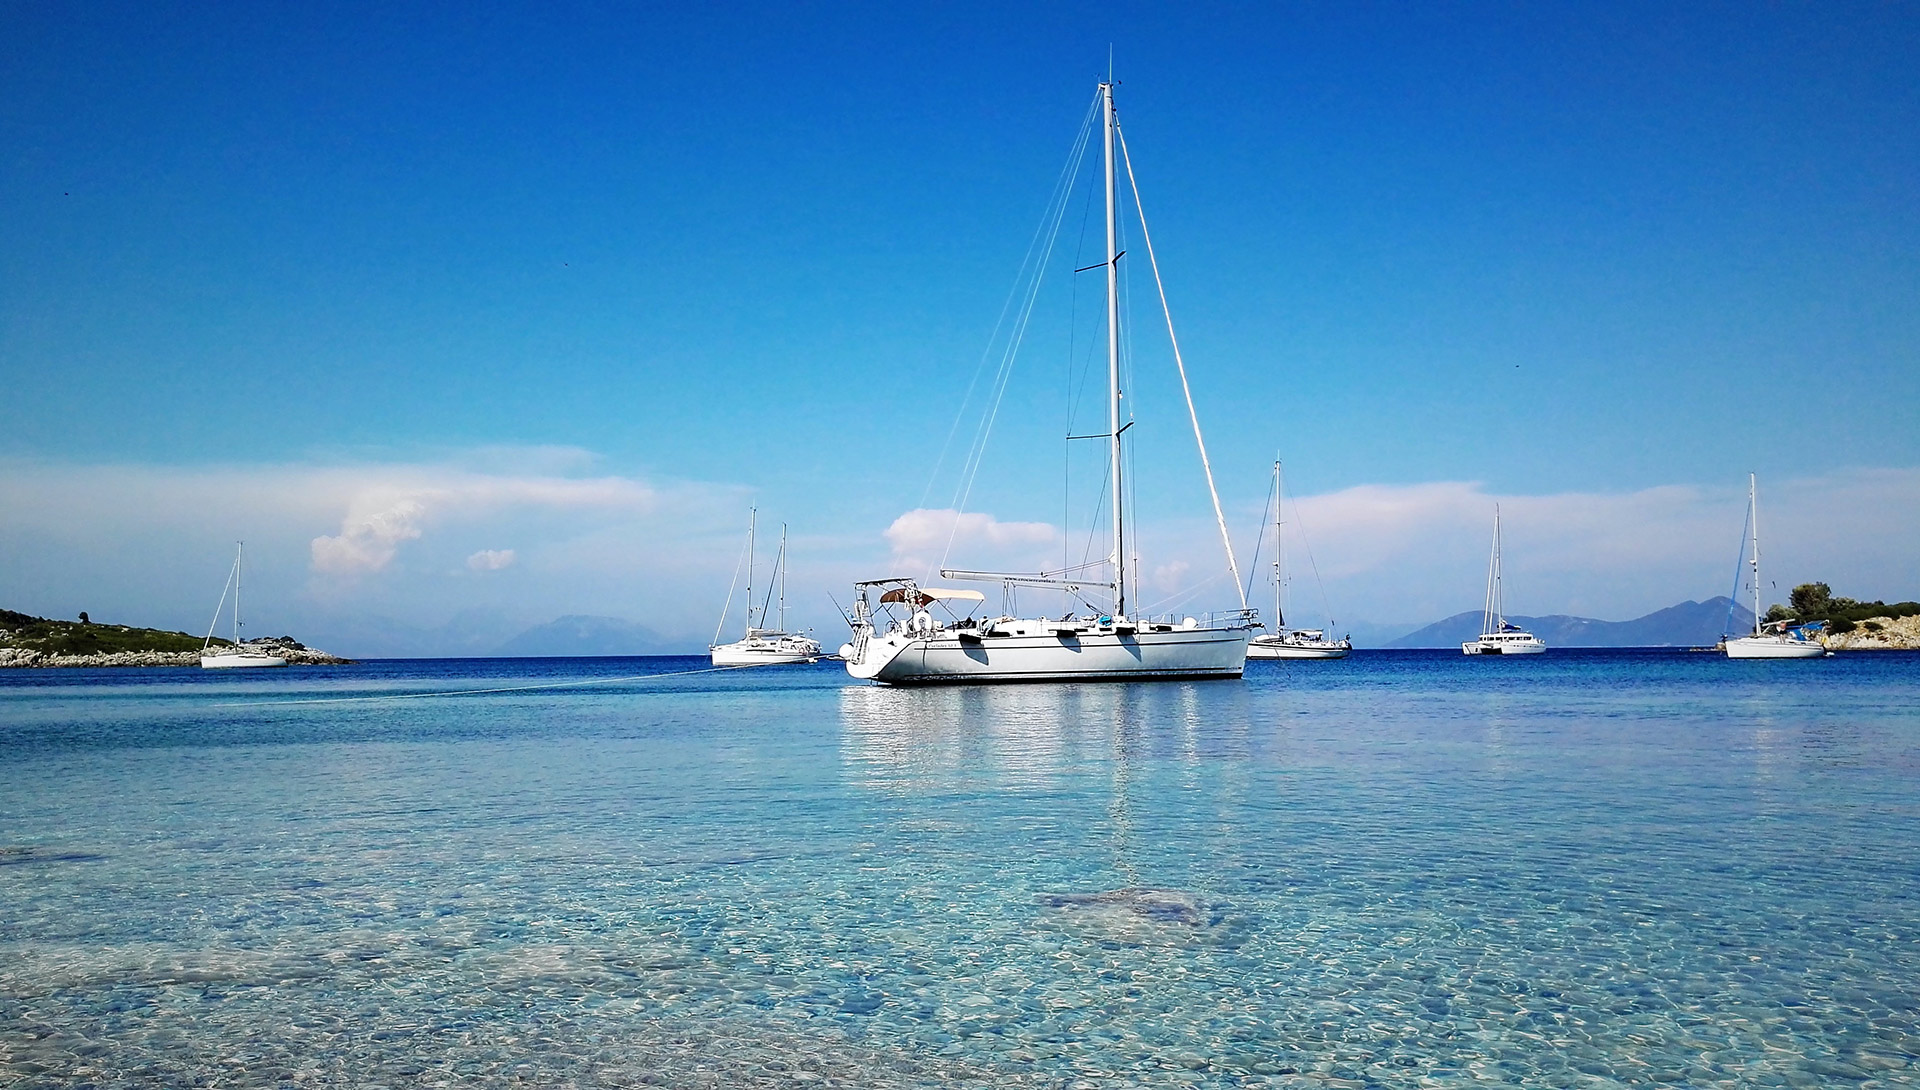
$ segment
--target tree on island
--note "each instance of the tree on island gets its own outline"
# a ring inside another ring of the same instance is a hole
[[[90,623],[89,617],[87,611],[81,611],[78,616],[79,622],[84,625]]]
[[[1902,602],[1891,605],[1879,600],[1863,602],[1849,598],[1832,596],[1830,586],[1822,581],[1797,586],[1790,592],[1788,605],[1774,604],[1768,610],[1763,620],[1768,623],[1783,621],[1795,624],[1825,623],[1828,630],[1835,633],[1848,633],[1859,623],[1870,618],[1883,617],[1895,618],[1920,614],[1920,603]]]

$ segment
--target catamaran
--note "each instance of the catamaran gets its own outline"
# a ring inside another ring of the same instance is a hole
[[[240,615],[240,604],[243,567],[243,543],[236,543],[236,558],[206,638],[200,658],[202,668],[258,668],[287,666],[287,659],[248,646],[242,642],[240,630],[243,626]],[[213,634],[230,591],[233,597],[232,638],[230,645],[216,649],[212,644]]]
[[[1824,645],[1808,635],[1818,633],[1823,626],[1819,623],[1795,626],[1782,621],[1767,624],[1761,620],[1761,597],[1759,536],[1757,522],[1757,488],[1755,475],[1750,474],[1748,525],[1751,530],[1751,552],[1747,571],[1753,595],[1754,630],[1751,635],[1724,638],[1722,648],[1729,659],[1785,658],[1792,659],[1821,657],[1829,653]]]
[[[1286,584],[1284,532],[1284,494],[1281,462],[1274,462],[1275,536],[1275,557],[1273,562],[1274,602],[1274,632],[1252,637],[1248,647],[1248,659],[1336,659],[1345,657],[1352,649],[1349,639],[1329,640],[1323,629],[1296,629],[1286,626],[1283,595]]]
[[[737,565],[735,575],[710,652],[712,664],[716,666],[746,666],[815,663],[821,655],[821,644],[807,635],[785,631],[784,608],[786,585],[785,551],[787,533],[783,523],[774,576],[768,587],[769,598],[778,589],[778,623],[773,628],[763,627],[768,611],[764,599],[757,613],[761,625],[755,625],[756,613],[753,602],[753,563],[756,511],[750,510],[749,534],[745,560],[747,616],[746,630],[740,640],[725,644],[719,642],[721,631],[724,627],[739,574]]]
[[[918,579],[896,577],[858,582],[849,623],[853,637],[839,650],[851,677],[894,685],[1042,681],[1090,681],[1240,677],[1244,672],[1248,640],[1257,624],[1256,613],[1247,606],[1213,480],[1144,216],[1138,222],[1160,299],[1236,592],[1241,595],[1240,609],[1219,615],[1155,617],[1133,612],[1138,574],[1129,577],[1129,538],[1122,475],[1125,466],[1120,380],[1121,324],[1117,270],[1119,261],[1116,156],[1126,157],[1110,79],[1098,85],[1096,104],[1101,124],[1105,174],[1105,260],[1081,270],[1106,269],[1107,433],[1089,436],[1107,444],[1111,547],[1103,562],[1034,573],[1010,573],[941,568],[942,579],[1001,583],[1006,614],[981,621],[970,614],[986,597],[979,591],[921,585]],[[1059,592],[1077,604],[1060,618],[1021,618],[1011,614],[1018,587]],[[1127,159],[1127,179],[1138,211],[1140,197]]]
[[[1502,553],[1499,510],[1496,504],[1492,547],[1486,596],[1483,611],[1482,632],[1477,639],[1462,644],[1462,651],[1469,655],[1511,655],[1543,653],[1548,647],[1543,640],[1508,621],[1505,617],[1502,586]]]

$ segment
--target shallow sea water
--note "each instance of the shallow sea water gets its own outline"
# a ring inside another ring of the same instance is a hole
[[[1432,653],[1358,653],[1342,663],[1251,663],[1245,682],[896,690],[851,685],[834,665],[603,681],[700,667],[689,659],[406,662],[239,677],[189,671],[7,671],[0,675],[0,1084],[24,1086],[1315,1086],[1920,1086],[1920,655],[1864,654],[1810,662],[1732,663],[1713,655],[1558,651],[1528,662]],[[417,698],[416,693],[578,682],[570,687]]]

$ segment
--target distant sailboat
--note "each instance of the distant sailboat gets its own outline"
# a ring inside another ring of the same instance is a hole
[[[241,638],[240,602],[243,568],[243,543],[236,543],[236,558],[203,646],[200,660],[202,668],[243,668],[286,667],[287,659],[245,645]],[[229,590],[233,595],[232,639],[230,647],[215,649],[211,642]]]
[[[778,587],[778,624],[772,628],[764,627],[768,605],[764,600],[758,612],[759,626],[755,625],[756,613],[753,603],[753,559],[757,511],[751,511],[746,559],[747,581],[747,624],[743,638],[732,643],[720,644],[719,639],[731,606],[733,589],[731,585],[714,643],[710,647],[711,662],[716,666],[744,666],[816,663],[821,654],[821,644],[809,636],[785,632],[784,624],[786,528],[783,524],[774,577],[768,588],[769,598]]]
[[[1321,629],[1291,629],[1285,622],[1283,592],[1286,582],[1284,536],[1284,495],[1281,463],[1277,460],[1274,464],[1275,530],[1275,555],[1273,566],[1275,628],[1273,632],[1253,637],[1249,642],[1247,655],[1248,659],[1336,659],[1345,657],[1352,648],[1349,639],[1329,640]]]
[[[1792,659],[1821,657],[1829,653],[1821,643],[1807,638],[1808,631],[1819,632],[1820,625],[1792,626],[1783,621],[1765,625],[1761,618],[1761,587],[1759,569],[1759,536],[1757,522],[1757,488],[1755,475],[1750,474],[1750,488],[1748,522],[1751,532],[1751,550],[1748,573],[1753,595],[1754,632],[1750,635],[1725,638],[1722,646],[1729,659],[1785,658]]]
[[[1496,505],[1492,547],[1481,635],[1475,640],[1462,643],[1462,651],[1469,655],[1514,655],[1543,653],[1548,647],[1541,639],[1505,619],[1502,585],[1502,553],[1499,510]]]

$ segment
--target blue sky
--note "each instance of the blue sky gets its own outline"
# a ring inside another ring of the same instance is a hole
[[[809,595],[907,555],[885,532],[907,511],[951,498],[933,467],[1111,45],[1125,124],[1226,502],[1250,532],[1276,450],[1304,497],[1465,482],[1443,553],[1477,551],[1491,497],[1625,496],[1692,488],[1730,561],[1747,471],[1812,505],[1780,511],[1782,536],[1846,489],[1806,481],[1880,481],[1842,521],[1913,503],[1920,400],[1920,15],[1891,5],[1471,7],[1425,13],[1355,5],[928,7],[323,6],[26,4],[0,13],[0,452],[13,485],[6,604],[67,615],[77,594],[113,594],[92,612],[186,626],[204,573],[150,571],[114,590],[110,573],[167,558],[224,571],[213,542],[249,537],[290,621],[402,603],[419,618],[490,607],[531,622],[565,612],[615,612],[677,631],[716,607],[747,502],[794,524]],[[1010,524],[1059,522],[1063,360],[1038,351],[1022,365],[971,507]],[[1207,510],[1167,376],[1141,355],[1141,513],[1172,555],[1207,547],[1187,523]],[[1594,581],[1571,553],[1529,582],[1527,609],[1617,617],[1725,589],[1675,558],[1657,579]],[[1479,601],[1477,565],[1423,574],[1388,559],[1340,588],[1373,621],[1423,621]],[[1782,540],[1783,580],[1853,573],[1859,593],[1916,596],[1911,558],[1806,549]],[[343,584],[313,546],[386,511],[374,497],[427,511]],[[672,521],[641,527],[564,482],[588,479],[677,498]],[[101,484],[135,469],[206,516],[173,524]],[[280,503],[245,506],[190,491],[238,466]],[[520,561],[478,576],[458,556],[511,548]],[[556,498],[449,483],[561,481]],[[1525,576],[1526,526],[1514,524],[1508,571]]]

